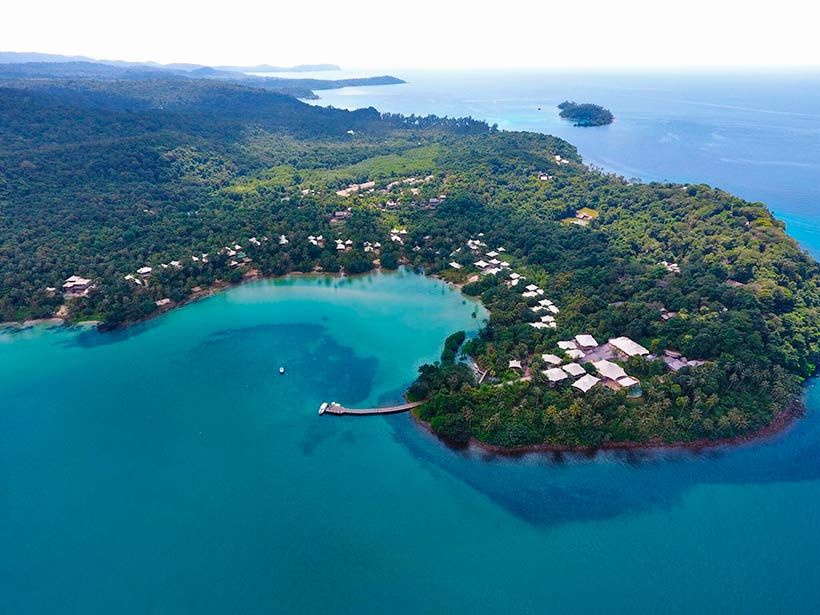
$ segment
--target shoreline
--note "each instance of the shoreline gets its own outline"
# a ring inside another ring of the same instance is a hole
[[[801,394],[775,416],[770,423],[753,432],[734,437],[711,440],[702,438],[688,442],[666,442],[660,441],[644,442],[626,441],[605,443],[595,446],[548,444],[536,444],[508,447],[487,443],[472,437],[466,446],[457,446],[436,434],[431,428],[429,422],[420,419],[414,412],[410,412],[413,421],[450,448],[461,449],[477,449],[488,454],[509,457],[519,457],[532,454],[563,453],[592,455],[605,451],[659,452],[665,450],[676,450],[694,452],[725,447],[733,447],[760,441],[784,433],[806,412],[801,396],[806,387],[801,384]],[[4,329],[20,331],[35,327],[92,327],[101,333],[119,331],[148,322],[185,306],[250,282],[279,280],[291,277],[328,277],[335,278],[358,277],[401,270],[386,270],[379,267],[357,274],[318,272],[290,272],[280,275],[251,275],[235,283],[221,281],[194,293],[167,309],[158,311],[136,321],[128,321],[111,328],[105,328],[100,321],[86,321],[70,322],[62,318],[33,319],[20,322],[11,321],[0,323],[0,333]],[[437,274],[421,274],[434,279],[461,292],[464,285],[448,281]],[[464,296],[480,304],[480,299]]]
[[[660,441],[642,442],[629,441],[609,442],[594,446],[547,444],[536,444],[508,447],[492,444],[478,440],[473,436],[465,446],[457,446],[438,435],[432,429],[429,422],[418,417],[414,412],[410,412],[413,421],[431,435],[450,448],[457,450],[477,450],[486,454],[514,458],[530,455],[557,454],[563,453],[593,456],[600,452],[646,452],[677,451],[694,453],[722,448],[731,448],[760,442],[786,433],[805,412],[802,393],[805,388],[801,386],[801,393],[785,408],[776,415],[771,422],[753,432],[737,436],[712,440],[702,438],[688,442],[673,442],[669,443]]]
[[[220,280],[212,285],[195,292],[184,299],[166,308],[155,311],[141,319],[126,321],[111,327],[105,327],[103,322],[94,320],[76,321],[56,317],[18,321],[10,321],[0,322],[0,332],[4,329],[19,331],[40,326],[48,328],[57,327],[71,328],[76,327],[94,327],[99,333],[107,333],[124,330],[134,326],[146,323],[193,303],[231,289],[256,281],[272,281],[285,279],[291,277],[308,277],[355,278],[375,274],[382,274],[396,272],[407,265],[400,265],[398,269],[393,270],[376,267],[369,271],[353,274],[339,272],[333,273],[321,271],[313,271],[309,272],[295,271],[279,275],[272,275],[258,274],[248,276],[237,282],[228,282]],[[421,274],[435,279],[460,290],[462,285],[454,284],[447,281],[434,274]]]

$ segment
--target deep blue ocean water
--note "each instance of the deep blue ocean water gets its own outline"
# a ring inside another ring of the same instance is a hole
[[[398,400],[421,362],[436,358],[446,335],[460,328],[475,332],[485,314],[452,289],[421,276],[403,273],[342,280],[304,277],[247,284],[118,334],[38,328],[0,334],[0,614],[66,613],[535,613],[815,613],[820,611],[820,412],[820,385],[806,388],[807,416],[776,437],[744,446],[703,452],[609,453],[594,456],[536,455],[515,459],[451,451],[405,416],[360,418],[317,417],[317,404],[329,398],[357,406]],[[587,159],[637,177],[708,182],[770,204],[808,248],[820,253],[815,211],[820,120],[810,107],[820,91],[816,79],[742,77],[740,86],[718,77],[645,83],[646,76],[581,78],[516,75],[503,84],[482,75],[419,75],[407,86],[326,93],[325,103],[487,118],[509,128],[542,129],[570,139]],[[605,129],[576,129],[557,120],[549,106],[567,97],[609,105],[619,120]]]

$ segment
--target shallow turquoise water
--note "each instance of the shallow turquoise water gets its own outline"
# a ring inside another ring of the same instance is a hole
[[[0,336],[0,469],[0,596],[7,613],[356,613],[599,612],[604,607],[621,612],[815,612],[820,606],[814,584],[820,560],[820,463],[815,452],[820,426],[815,413],[772,442],[704,454],[600,455],[595,458],[531,456],[521,459],[490,458],[478,451],[453,452],[405,416],[357,418],[317,417],[317,404],[329,397],[353,405],[396,401],[422,361],[435,359],[447,334],[461,328],[475,332],[484,314],[448,286],[420,276],[402,273],[349,279],[304,278],[248,284],[177,311],[128,332],[115,334],[35,329]],[[820,395],[816,386],[808,392],[814,402]]]

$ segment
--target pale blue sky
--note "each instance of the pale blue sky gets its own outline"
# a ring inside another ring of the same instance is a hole
[[[813,66],[820,66],[820,47],[814,34],[820,11],[809,0],[768,2],[725,0],[694,0],[675,2],[640,0],[564,2],[508,0],[501,2],[422,0],[407,2],[360,0],[328,2],[291,1],[251,2],[247,0],[182,2],[170,0],[144,0],[127,4],[109,0],[32,0],[4,5],[0,22],[0,50],[82,54],[98,58],[224,64],[334,62],[346,67],[447,68],[551,67]]]

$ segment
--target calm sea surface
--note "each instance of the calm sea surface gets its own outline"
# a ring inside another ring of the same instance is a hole
[[[786,433],[764,442],[704,453],[604,454],[591,459],[568,456],[531,456],[517,460],[450,451],[404,416],[360,418],[317,417],[317,404],[326,399],[361,405],[397,401],[422,362],[435,359],[447,334],[462,328],[474,334],[486,314],[442,283],[407,273],[341,280],[303,277],[244,285],[120,334],[42,328],[0,334],[0,613],[199,613],[602,613],[815,613],[820,611],[820,412],[820,385],[806,388],[808,415]],[[500,81],[484,76],[417,75],[409,85],[334,92],[319,103],[486,118],[505,127],[545,130],[570,139],[587,159],[631,176],[712,183],[770,205],[807,247],[820,254],[816,217],[820,86],[812,78],[720,79],[645,81],[646,77],[561,78],[518,75]],[[577,130],[556,120],[551,107],[565,97],[609,105],[619,120],[605,129]]]

